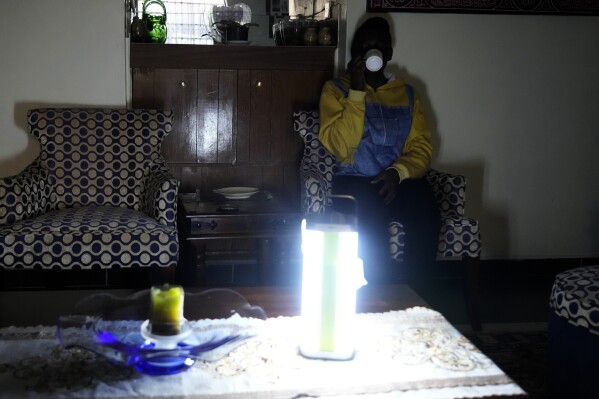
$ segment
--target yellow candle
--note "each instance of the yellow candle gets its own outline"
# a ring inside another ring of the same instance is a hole
[[[180,329],[183,321],[184,289],[180,286],[173,286],[166,285],[162,286],[155,286],[151,288],[151,306],[150,327],[151,333],[162,335],[175,335],[180,333]]]

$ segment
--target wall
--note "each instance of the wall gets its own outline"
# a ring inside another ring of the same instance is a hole
[[[0,143],[0,177],[15,174],[25,167],[40,151],[36,141],[30,139],[26,131],[26,111],[33,107],[75,106],[111,106],[124,107],[126,103],[128,74],[124,27],[124,0],[3,0],[0,16],[0,53],[2,57],[0,64]]]
[[[599,100],[599,17],[487,15],[390,13],[396,43],[391,68],[416,87],[425,103],[437,150],[433,164],[438,169],[465,174],[469,179],[466,213],[481,220],[484,258],[599,257],[599,170],[595,161],[599,140],[596,110]],[[365,1],[358,5],[353,0],[347,12],[348,46],[353,32],[365,14]]]
[[[467,214],[481,220],[484,243],[483,258],[599,257],[599,168],[595,167],[594,156],[599,144],[595,111],[599,96],[599,17],[528,16],[392,13],[396,46],[392,67],[417,88],[425,103],[437,150],[433,166],[443,170],[465,174],[469,179]],[[23,168],[37,153],[37,146],[27,138],[25,110],[34,106],[82,105],[125,106],[128,80],[127,51],[122,32],[122,0],[6,0],[0,18],[0,32],[5,39],[0,44],[0,157],[0,176],[12,175]],[[347,31],[352,33],[365,12],[365,1],[352,1],[347,13]],[[265,13],[255,6],[256,14]]]

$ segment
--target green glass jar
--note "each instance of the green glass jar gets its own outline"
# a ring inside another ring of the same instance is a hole
[[[143,5],[143,9],[142,18],[146,25],[148,37],[151,43],[165,43],[167,38],[167,31],[166,20],[167,18],[166,9],[162,1],[158,0],[146,0]]]

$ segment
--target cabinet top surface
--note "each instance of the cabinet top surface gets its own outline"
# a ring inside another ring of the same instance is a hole
[[[210,197],[209,199],[200,201],[183,199],[181,201],[186,218],[203,217],[207,216],[214,217],[235,217],[253,215],[267,215],[272,214],[279,215],[283,214],[295,216],[300,216],[299,210],[292,207],[286,200],[279,198],[267,199],[263,192],[259,192],[250,198],[241,200],[231,200],[220,197]]]
[[[163,44],[151,44],[131,43],[130,62],[132,68],[167,68],[238,69],[270,69],[277,70],[281,69],[298,70],[333,70],[334,64],[335,47],[325,46],[237,46],[203,45]]]

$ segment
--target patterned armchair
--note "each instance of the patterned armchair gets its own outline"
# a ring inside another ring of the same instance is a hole
[[[177,263],[179,246],[176,226],[178,182],[170,173],[160,153],[161,140],[170,132],[172,112],[140,110],[102,109],[35,109],[28,112],[29,133],[40,142],[40,155],[18,175],[0,179],[0,266],[5,270],[35,269],[76,270],[123,268],[145,268],[152,266],[174,268]]]
[[[473,328],[480,329],[477,310],[478,262],[481,250],[481,239],[478,221],[464,216],[466,181],[465,177],[429,169],[425,177],[432,186],[440,209],[442,221],[439,239],[437,260],[456,259],[465,260],[466,297]],[[335,159],[322,145],[318,139],[319,129],[319,111],[296,111],[294,115],[294,130],[304,140],[304,153],[300,164],[301,198],[303,211],[308,214],[325,212],[331,204],[331,188],[335,165]],[[405,233],[401,224],[396,221],[391,221],[389,227],[389,245],[391,258],[397,261],[402,261],[403,255]]]

